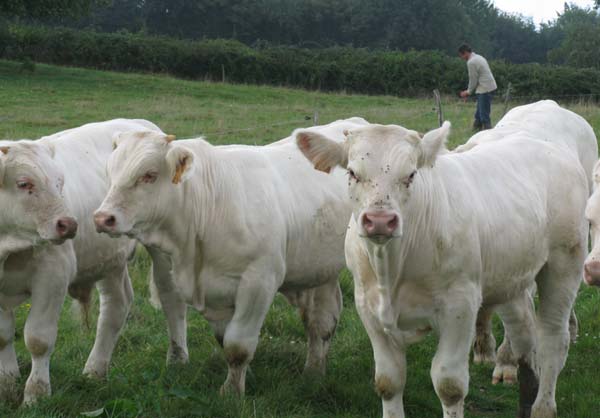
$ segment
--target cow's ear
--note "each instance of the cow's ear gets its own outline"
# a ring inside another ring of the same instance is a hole
[[[3,146],[1,147],[0,148],[0,188],[2,188],[4,179],[5,169],[4,158],[2,158],[3,156],[9,152],[9,147]]]
[[[451,127],[451,123],[446,120],[440,128],[427,132],[420,141],[421,154],[418,163],[418,167],[428,166],[432,167],[434,164],[438,154],[445,149],[445,144],[449,136]]]
[[[178,184],[187,180],[192,174],[194,167],[194,158],[193,153],[189,150],[180,146],[172,146],[170,150],[167,152],[166,159],[173,184]]]
[[[118,132],[113,133],[112,138],[112,147],[114,151],[118,146],[121,139],[122,132],[120,131],[116,131]]]
[[[293,135],[299,148],[304,155],[313,165],[315,169],[328,173],[337,165],[346,168],[348,161],[348,153],[347,142],[342,143],[338,143],[316,132],[305,130],[298,130]]]

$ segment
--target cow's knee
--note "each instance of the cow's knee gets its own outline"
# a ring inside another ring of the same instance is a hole
[[[392,399],[393,397],[402,392],[402,385],[398,382],[394,382],[393,378],[385,374],[376,375],[374,384],[377,395],[383,400],[387,401]]]
[[[41,335],[32,335],[28,334],[25,338],[25,343],[28,350],[33,357],[43,357],[49,352],[50,348],[50,343],[48,339]]]
[[[461,402],[467,394],[466,385],[457,378],[449,376],[442,376],[435,380],[434,386],[439,398],[446,407],[451,407]]]

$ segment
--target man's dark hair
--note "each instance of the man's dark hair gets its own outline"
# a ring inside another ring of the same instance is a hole
[[[469,44],[465,43],[463,43],[463,44],[459,46],[458,51],[461,54],[467,53],[471,53],[472,51],[472,49]]]

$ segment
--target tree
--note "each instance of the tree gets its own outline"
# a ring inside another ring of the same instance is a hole
[[[89,12],[90,8],[95,4],[102,3],[107,3],[103,0],[10,0],[0,2],[0,15],[11,17],[17,16],[20,17],[29,17],[38,18],[42,17],[63,16],[67,15],[75,17],[84,15]]]

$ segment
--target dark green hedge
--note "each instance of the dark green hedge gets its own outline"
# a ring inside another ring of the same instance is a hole
[[[8,30],[0,31],[0,55],[9,59],[31,59],[39,62],[110,70],[167,73],[183,78],[221,80],[224,72],[227,81],[239,83],[281,85],[328,91],[344,91],[372,94],[386,94],[408,96],[429,94],[434,87],[445,93],[454,94],[465,87],[467,78],[465,62],[435,51],[412,51],[407,53],[349,48],[306,49],[280,46],[263,46],[252,48],[231,40],[190,41],[123,33],[105,33],[26,26],[10,26]],[[495,60],[491,65],[501,91],[505,89],[509,81],[513,83],[513,94],[520,96],[553,97],[565,95],[600,94],[600,71],[534,64],[511,64]]]

